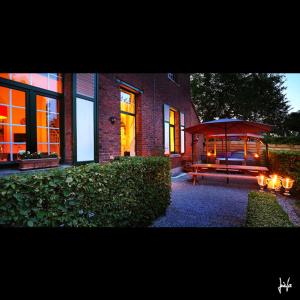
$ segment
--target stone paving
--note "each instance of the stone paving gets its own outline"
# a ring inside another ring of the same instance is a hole
[[[299,209],[296,208],[295,203],[297,200],[291,197],[287,197],[282,195],[277,195],[277,200],[284,210],[288,215],[291,222],[293,222],[294,225],[299,227],[300,225],[300,213]]]
[[[222,178],[209,178],[199,179],[199,184],[193,186],[189,176],[184,175],[172,180],[172,185],[171,204],[167,210],[166,215],[161,217],[155,221],[152,227],[240,227],[245,225],[248,199],[248,192],[251,190],[257,190],[257,183],[251,180],[230,179],[230,183],[226,185],[226,179]]]
[[[250,190],[258,190],[257,182],[250,180],[230,179],[230,183],[226,185],[226,179],[222,178],[210,178],[198,179],[198,184],[193,187],[190,177],[183,173],[178,176],[172,178],[172,186],[171,203],[167,210],[166,215],[161,217],[154,222],[152,227],[240,227],[245,225],[248,199],[248,194]],[[295,206],[295,199],[285,197],[278,194],[277,201],[287,213],[290,219],[296,226],[300,226],[300,209],[297,210]]]

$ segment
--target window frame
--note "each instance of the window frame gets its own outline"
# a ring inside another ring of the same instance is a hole
[[[98,127],[99,129],[98,122],[98,114],[99,114],[98,110],[99,96],[98,89],[99,77],[98,73],[92,73],[95,74],[94,99],[88,96],[82,95],[77,93],[76,85],[77,81],[77,73],[73,73],[72,76],[72,136],[73,134],[72,160],[74,165],[81,165],[95,162],[99,162],[99,140]],[[93,102],[94,104],[94,160],[86,161],[77,161],[77,135],[76,112],[76,108],[77,98]]]
[[[130,90],[122,85],[119,87],[120,95],[120,100],[119,104],[120,110],[120,118],[122,113],[123,114],[129,115],[134,117],[134,118],[135,132],[134,130],[135,135],[134,140],[135,138],[135,156],[137,156],[137,134],[136,117],[136,105],[137,95],[139,94],[132,92],[134,91]],[[122,91],[128,94],[130,94],[134,95],[134,113],[132,113],[121,110],[121,93]],[[121,133],[120,135],[120,150],[121,156],[125,156],[121,154]],[[121,123],[120,125],[120,132],[121,130]],[[120,120],[121,122],[121,117]]]
[[[37,152],[37,137],[36,106],[36,96],[38,95],[51,98],[55,98],[59,101],[60,109],[60,115],[59,119],[60,125],[60,163],[64,162],[65,157],[64,140],[64,122],[63,124],[64,116],[64,88],[62,94],[48,90],[30,85],[18,82],[13,80],[0,77],[0,85],[7,88],[21,91],[25,92],[25,105],[26,127],[26,151]],[[1,162],[0,167],[5,166],[9,166],[16,165],[18,161],[9,161],[7,162]],[[62,86],[64,87],[64,77],[62,74]]]
[[[170,107],[169,109],[170,117],[170,121],[171,119],[171,110],[174,114],[174,124],[171,124],[171,122],[169,122],[169,150],[170,154],[177,154],[175,145],[176,137],[176,129],[175,131],[176,125],[176,113],[177,111],[172,107]],[[174,137],[173,142],[174,147],[174,151],[171,151],[171,128],[173,128]]]

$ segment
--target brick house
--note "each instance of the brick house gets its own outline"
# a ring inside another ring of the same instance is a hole
[[[63,164],[71,164],[107,161],[117,156],[137,156],[166,155],[170,157],[173,168],[179,167],[183,158],[192,158],[191,136],[184,133],[184,128],[194,125],[199,122],[191,101],[190,91],[189,74],[177,73],[29,73],[0,73],[0,166],[10,167],[16,164],[17,155],[20,150],[26,150],[45,153],[57,152]]]

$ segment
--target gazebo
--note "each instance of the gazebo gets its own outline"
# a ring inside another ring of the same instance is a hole
[[[247,142],[249,138],[254,138],[257,142],[257,154],[261,143],[262,133],[271,131],[272,127],[271,125],[255,122],[242,120],[238,119],[218,119],[220,120],[215,120],[201,123],[191,127],[185,129],[186,132],[192,134],[192,140],[194,141],[194,134],[203,134],[207,138],[214,138],[214,148],[213,153],[207,152],[205,154],[212,155],[216,158],[217,157],[216,140],[218,138],[225,142],[225,150],[224,157],[219,159],[219,161],[224,159],[227,166],[229,161],[233,159],[228,158],[228,138],[233,137],[238,137],[244,140],[244,145],[243,149],[244,153],[243,158],[240,158],[241,161],[246,164],[248,153],[248,147]],[[236,158],[234,160],[238,160],[240,159]]]

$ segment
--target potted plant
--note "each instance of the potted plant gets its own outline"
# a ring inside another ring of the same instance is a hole
[[[53,152],[48,155],[43,155],[42,153],[38,152],[30,153],[30,151],[21,150],[18,154],[19,169],[22,170],[37,169],[42,168],[57,167],[59,164],[59,158],[57,153]]]

